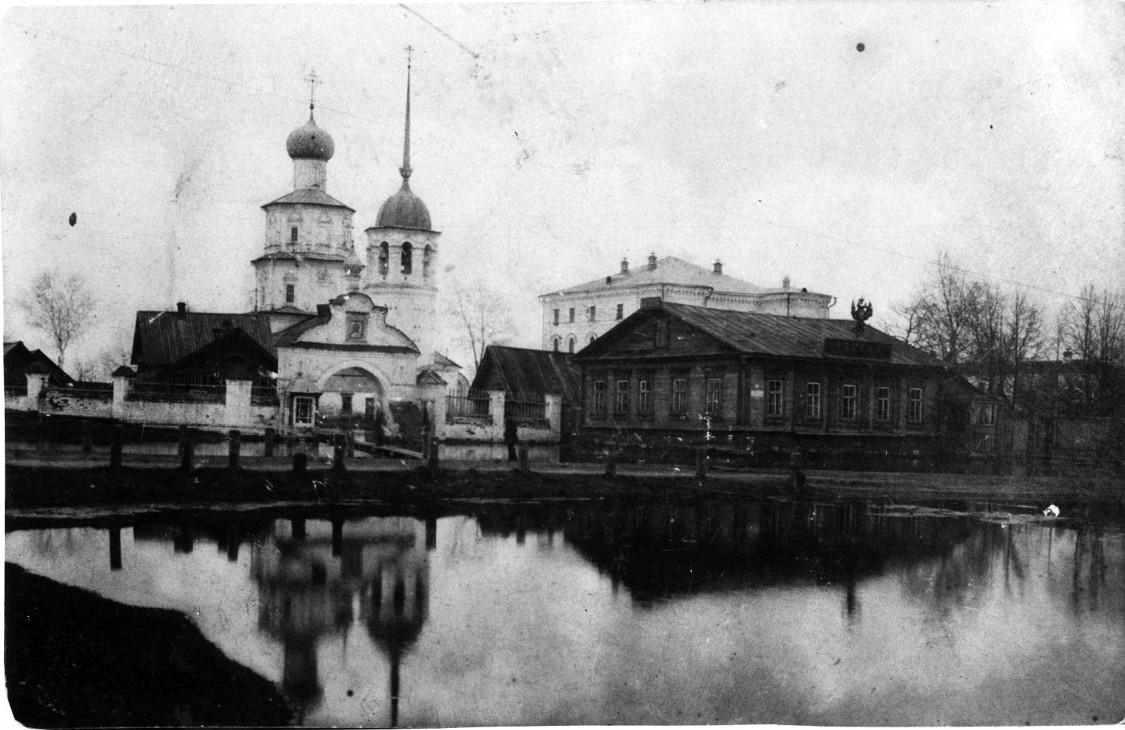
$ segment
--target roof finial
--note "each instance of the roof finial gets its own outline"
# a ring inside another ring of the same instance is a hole
[[[400,169],[400,173],[403,178],[404,185],[408,184],[408,180],[412,173],[410,161],[410,105],[411,85],[410,81],[412,62],[412,54],[413,50],[412,46],[407,46],[406,49],[408,57],[408,70],[404,141],[403,165]]]
[[[308,76],[304,78],[310,83],[310,103],[309,101],[310,116],[315,106],[315,86],[319,83],[319,79],[314,70],[311,70]]]

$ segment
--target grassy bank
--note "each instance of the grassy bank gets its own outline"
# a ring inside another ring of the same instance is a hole
[[[227,726],[273,726],[289,724],[292,713],[273,684],[223,655],[185,616],[169,610],[132,607],[34,575],[9,563],[5,564],[6,611],[5,664],[9,702],[15,718],[28,727],[151,726],[223,725]]]

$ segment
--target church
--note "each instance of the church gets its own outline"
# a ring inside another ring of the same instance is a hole
[[[254,259],[254,311],[243,315],[193,311],[181,303],[176,312],[138,312],[131,359],[136,372],[132,393],[157,392],[176,386],[205,396],[208,387],[226,388],[229,380],[251,381],[255,425],[285,431],[370,421],[380,414],[388,430],[396,431],[396,414],[423,401],[423,391],[430,400],[466,386],[460,367],[438,352],[435,336],[440,231],[435,231],[426,205],[410,188],[410,68],[408,64],[401,188],[383,202],[374,221],[363,230],[367,241],[358,256],[353,235],[355,210],[328,193],[328,166],[336,151],[333,137],[315,121],[315,101],[310,97],[308,121],[290,133],[285,148],[293,163],[292,191],[262,206],[266,216],[262,254]]]

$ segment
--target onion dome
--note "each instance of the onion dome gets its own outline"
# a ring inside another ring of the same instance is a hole
[[[306,124],[292,131],[287,140],[287,153],[293,159],[311,159],[327,161],[331,159],[334,153],[334,140],[328,132],[318,127],[312,114],[312,105],[310,105],[310,117]]]
[[[380,208],[377,218],[376,227],[382,228],[389,227],[432,231],[430,214],[424,202],[412,192],[407,181],[404,176],[403,184],[399,191],[387,199]]]

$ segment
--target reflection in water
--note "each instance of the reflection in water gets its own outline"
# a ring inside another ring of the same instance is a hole
[[[1083,722],[1125,714],[1125,540],[1118,526],[1000,520],[876,507],[863,503],[712,502],[568,507],[560,504],[482,506],[468,518],[302,516],[278,519],[243,514],[131,526],[104,529],[77,528],[9,533],[9,559],[50,577],[92,588],[116,600],[174,607],[192,616],[224,652],[278,682],[303,723],[313,724],[418,725],[763,722],[822,724],[1001,724]],[[1057,685],[1069,672],[1083,681],[1082,693]]]

